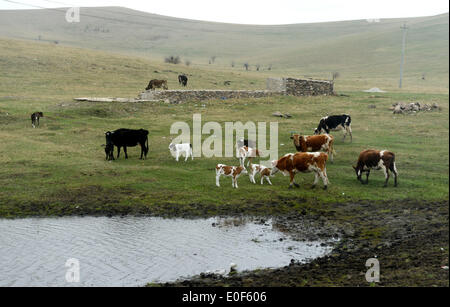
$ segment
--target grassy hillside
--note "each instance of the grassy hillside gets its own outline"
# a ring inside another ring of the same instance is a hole
[[[0,170],[0,216],[99,213],[103,214],[135,212],[161,214],[212,214],[232,212],[267,214],[318,206],[318,203],[345,203],[364,199],[372,201],[413,199],[436,200],[448,199],[448,94],[417,94],[399,93],[373,94],[348,91],[349,97],[276,97],[261,99],[214,101],[199,103],[195,101],[179,105],[159,103],[101,103],[73,102],[73,96],[133,96],[145,86],[151,74],[169,77],[169,87],[177,87],[176,74],[180,67],[193,76],[193,86],[206,87],[220,87],[221,81],[229,79],[240,88],[262,88],[265,81],[254,72],[240,75],[236,72],[208,70],[191,67],[158,64],[142,59],[44,43],[33,43],[10,40],[0,40],[0,162],[3,166]],[[351,114],[354,134],[353,144],[343,143],[337,133],[335,164],[328,164],[328,173],[331,183],[328,191],[308,189],[313,179],[312,174],[296,175],[302,189],[287,190],[288,179],[280,175],[273,178],[273,186],[252,185],[246,177],[239,178],[239,190],[232,190],[230,178],[222,178],[222,188],[217,188],[214,183],[214,167],[216,163],[238,164],[237,158],[197,158],[193,161],[176,163],[168,150],[170,125],[176,121],[192,122],[192,114],[201,113],[203,121],[275,121],[271,113],[279,110],[293,114],[292,118],[279,120],[279,155],[295,150],[288,135],[290,131],[311,132],[323,114],[345,112]],[[373,172],[370,184],[362,186],[356,179],[352,167],[360,151],[370,147],[393,150],[397,155],[397,164],[400,174],[398,188],[382,188],[383,176],[381,172]],[[104,131],[116,129],[121,127],[144,128],[150,131],[150,151],[147,161],[138,160],[138,148],[129,148],[129,160],[105,161],[103,149]],[[443,107],[442,111],[405,116],[394,115],[387,108],[395,101],[437,102]],[[38,110],[45,113],[40,128],[32,130],[29,117],[31,113]],[[376,108],[368,108],[368,104],[375,104]]]
[[[0,11],[0,36],[30,40],[40,40],[59,44],[118,52],[150,58],[161,62],[166,55],[177,55],[190,60],[197,67],[210,67],[219,71],[243,71],[243,63],[248,62],[254,71],[256,64],[262,65],[258,75],[310,76],[330,79],[331,71],[340,71],[341,77],[339,81],[344,88],[358,90],[374,87],[397,90],[401,44],[401,24],[406,21],[409,27],[407,45],[404,91],[421,91],[448,92],[448,14],[431,17],[382,20],[378,23],[369,23],[365,20],[338,22],[268,26],[241,25],[196,21],[162,16],[116,7],[97,8],[81,8],[81,23],[66,23],[64,9],[38,10]],[[207,64],[211,56],[218,56],[213,64]],[[421,79],[423,72],[426,76],[426,80]],[[235,68],[231,67],[231,62],[235,62]],[[271,64],[272,71],[266,71]]]

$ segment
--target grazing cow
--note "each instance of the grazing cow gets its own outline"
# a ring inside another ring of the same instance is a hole
[[[111,132],[109,131],[105,133],[106,139],[106,143],[105,152],[107,147],[111,145],[108,144],[112,144],[113,146],[117,146],[117,158],[119,158],[120,152],[120,148],[124,147],[125,159],[129,158],[128,157],[127,152],[127,147],[133,147],[139,144],[141,148],[141,152],[140,159],[146,158],[149,149],[148,146],[148,131],[144,129],[135,130],[131,129],[122,128]]]
[[[333,157],[336,153],[333,148],[334,140],[333,136],[328,134],[308,136],[304,136],[297,134],[293,134],[291,137],[298,152],[310,152],[323,151],[327,153],[330,157],[331,162],[333,162]]]
[[[175,154],[176,159],[177,163],[179,160],[179,156],[184,153],[185,155],[185,163],[190,155],[192,160],[193,160],[193,155],[192,146],[190,143],[174,144],[171,142],[169,145],[169,150]]]
[[[346,135],[349,134],[352,142],[351,118],[351,117],[344,113],[343,115],[334,115],[328,116],[321,118],[318,126],[314,132],[315,135],[319,134],[323,131],[328,134],[332,131],[337,131],[342,130],[344,131],[344,135],[343,139],[345,140]]]
[[[223,176],[221,175],[232,177],[232,187],[234,188],[238,188],[237,181],[238,177],[242,174],[248,174],[248,173],[245,167],[241,166],[229,166],[222,164],[218,164],[216,167],[216,186],[220,187],[220,182],[219,184],[220,176]]]
[[[369,149],[361,152],[358,159],[357,164],[354,168],[358,179],[362,184],[368,184],[368,180],[371,168],[377,170],[382,169],[385,176],[385,180],[384,187],[386,187],[389,179],[389,170],[393,172],[394,176],[394,186],[397,186],[397,180],[398,172],[396,168],[395,161],[395,153],[385,150],[380,151],[376,150]],[[366,181],[364,182],[361,177],[362,177],[362,172],[366,172]]]
[[[247,165],[248,167],[254,157],[260,157],[260,153],[261,154],[259,150],[255,148],[244,146],[243,146],[239,148],[238,154],[241,166],[244,166],[245,159],[248,158]]]
[[[181,84],[183,86],[187,86],[187,83],[188,79],[186,75],[179,75],[178,78],[179,84]]]
[[[329,183],[326,171],[326,162],[329,156],[325,153],[317,152],[310,153],[306,152],[298,152],[294,154],[291,153],[284,155],[281,159],[272,161],[272,169],[270,175],[274,175],[280,170],[285,176],[290,175],[290,183],[289,188],[292,188],[293,186],[300,187],[294,180],[295,174],[298,172],[314,172],[315,178],[312,188],[316,186],[320,175],[324,185],[324,190],[326,190]]]
[[[261,178],[261,186],[263,183],[264,179],[266,179],[269,184],[272,185],[272,184],[269,177],[270,175],[271,169],[264,166],[260,164],[250,164],[250,170],[249,177],[251,182],[256,184],[255,179],[256,178],[254,178],[256,174],[260,174]]]
[[[35,128],[37,127],[35,126],[39,126],[39,121],[40,117],[44,117],[43,112],[36,112],[32,114],[31,113],[31,117],[32,127]]]
[[[145,90],[151,90],[149,89],[155,90],[157,88],[162,88],[168,91],[167,80],[161,80],[153,79],[152,81],[151,79],[148,85]]]

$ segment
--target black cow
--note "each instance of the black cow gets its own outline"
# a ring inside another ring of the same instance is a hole
[[[335,131],[344,130],[344,141],[347,134],[349,134],[352,142],[351,118],[351,117],[344,113],[343,115],[334,115],[323,117],[320,121],[318,127],[315,129],[314,134],[320,134],[323,130],[329,135],[330,130]]]
[[[132,129],[121,128],[111,132],[109,131],[105,133],[106,143],[105,152],[108,159],[108,153],[109,153],[110,158],[113,154],[113,146],[111,152],[111,144],[118,147],[117,158],[119,158],[120,152],[120,148],[123,146],[126,160],[128,158],[127,153],[127,147],[133,147],[139,144],[141,147],[141,154],[140,159],[146,158],[148,151],[148,136],[149,132],[147,130],[143,129],[136,130]],[[108,151],[107,153],[107,148],[109,148]]]
[[[40,117],[44,117],[43,112],[36,112],[32,114],[31,113],[31,117],[32,127],[35,128],[37,127],[35,126],[39,126],[39,121]]]
[[[178,78],[179,84],[181,84],[183,86],[187,86],[187,82],[188,80],[187,76],[183,75],[179,75]]]

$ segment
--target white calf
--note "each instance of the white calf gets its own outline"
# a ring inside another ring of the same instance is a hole
[[[222,164],[218,164],[216,167],[216,184],[219,188],[220,186],[220,182],[219,184],[220,176],[223,176],[221,175],[232,177],[232,187],[237,188],[238,188],[237,181],[238,177],[242,174],[248,174],[247,170],[242,166],[229,166]]]
[[[271,169],[259,164],[251,164],[250,167],[250,175],[249,173],[250,180],[252,183],[256,183],[254,178],[256,174],[260,174],[261,176],[261,183],[262,185],[265,178],[269,184],[272,185],[272,184],[269,177],[270,175]]]
[[[188,157],[191,156],[192,161],[193,159],[192,145],[189,143],[176,144],[170,143],[169,148],[169,149],[172,153],[172,154],[176,159],[176,161],[179,161],[179,156],[183,154],[184,152],[185,156],[185,161],[187,161]]]

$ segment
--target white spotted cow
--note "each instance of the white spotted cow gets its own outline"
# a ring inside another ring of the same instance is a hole
[[[270,177],[270,175],[271,169],[264,166],[260,164],[250,164],[250,170],[249,177],[251,182],[256,184],[255,180],[255,176],[256,174],[260,174],[261,178],[261,185],[263,184],[264,178],[271,186],[272,184],[269,177]]]
[[[248,174],[248,173],[245,167],[241,166],[229,166],[222,164],[217,164],[216,169],[216,186],[220,187],[220,182],[219,182],[221,175],[225,176],[232,177],[232,187],[234,188],[238,188],[237,180],[240,175],[243,174]]]
[[[192,146],[190,143],[174,144],[171,142],[169,146],[169,149],[175,157],[177,162],[179,161],[179,157],[183,154],[185,155],[185,162],[186,162],[190,155],[192,160],[193,160],[193,155]]]

